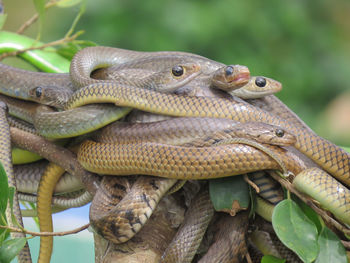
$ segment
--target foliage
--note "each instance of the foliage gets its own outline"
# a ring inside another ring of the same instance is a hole
[[[243,176],[234,176],[230,177],[222,178],[211,180],[209,182],[210,197],[216,211],[222,211],[230,213],[233,217],[238,211],[244,210],[248,208],[250,204],[250,195],[248,186],[246,182],[244,181]]]
[[[346,251],[340,240],[329,228],[325,226],[321,218],[310,208],[305,205],[302,210],[292,199],[286,199],[281,202],[275,207],[272,218],[272,225],[278,237],[282,242],[285,245],[292,250],[305,262],[315,262],[319,263],[324,262],[332,262],[347,263]],[[317,227],[321,224],[321,228]]]

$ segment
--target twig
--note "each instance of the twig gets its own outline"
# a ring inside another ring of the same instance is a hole
[[[247,263],[252,263],[252,260],[248,251],[247,254],[246,253],[245,257],[247,261]]]
[[[260,191],[259,187],[252,181],[250,180],[247,174],[244,174],[243,179],[253,188],[254,188],[257,193],[261,192]]]
[[[277,174],[274,171],[269,174],[284,187],[289,191],[293,193],[297,196],[303,201],[318,214],[327,222],[331,225],[332,225],[340,231],[344,233],[349,235],[350,233],[350,229],[345,228],[345,227],[338,222],[327,214],[324,210],[320,209],[317,205],[315,205],[312,199],[295,189],[293,185],[288,181],[282,178]]]
[[[68,42],[75,40],[77,37],[83,33],[83,31],[80,31],[71,36],[63,38],[49,43],[44,44],[39,46],[26,48],[21,50],[17,50],[12,52],[3,53],[0,57],[0,61],[6,57],[13,56],[15,56],[21,53],[33,50],[38,50],[53,46],[59,45]]]
[[[76,157],[71,151],[61,146],[57,145],[52,142],[47,140],[44,138],[22,130],[18,129],[12,126],[10,129],[12,143],[20,148],[25,149],[38,154],[48,160],[55,163],[63,168],[68,172],[81,180],[87,190],[93,195],[94,195],[99,187],[100,177],[87,171],[81,166]]]
[[[59,232],[35,232],[23,229],[7,226],[1,226],[0,224],[0,228],[9,230],[12,232],[18,232],[31,235],[34,236],[63,236],[77,233],[82,231],[86,229],[90,226],[90,223],[87,224],[82,226],[78,228],[72,230]]]
[[[39,14],[37,13],[32,16],[32,17],[22,24],[20,28],[16,31],[17,34],[21,34],[30,26],[35,22],[36,22],[39,17]],[[45,9],[47,9],[55,5],[59,1],[55,0],[52,0],[45,5]]]

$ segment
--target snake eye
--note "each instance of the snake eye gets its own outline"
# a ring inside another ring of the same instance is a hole
[[[284,135],[284,130],[280,129],[276,129],[275,133],[277,137],[283,137]]]
[[[234,70],[232,66],[227,66],[225,69],[225,75],[228,76],[233,74]]]
[[[264,87],[266,84],[266,79],[262,77],[257,77],[255,81],[255,84],[259,87]]]
[[[172,74],[177,77],[178,77],[182,75],[183,75],[184,71],[184,68],[182,66],[176,65],[178,66],[174,66],[172,69]]]
[[[42,87],[38,86],[37,88],[36,86],[35,94],[37,98],[40,98],[42,94]]]

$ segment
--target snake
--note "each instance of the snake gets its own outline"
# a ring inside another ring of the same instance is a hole
[[[102,262],[141,262],[139,261],[151,263],[151,262],[159,262],[162,254],[173,237],[176,232],[176,227],[180,224],[183,219],[184,206],[176,202],[174,196],[166,196],[161,200],[153,214],[139,233],[135,237],[124,243],[116,245],[103,239],[98,235],[94,235],[95,239],[98,244],[103,244],[102,247],[98,247],[95,254],[95,259]]]
[[[28,101],[24,101],[0,95],[0,98],[8,104],[10,114],[30,123],[34,125],[35,131],[39,134],[49,138],[54,138],[56,139],[76,136],[98,129],[122,117],[132,109],[124,108],[111,107],[111,105],[86,105],[90,107],[82,107],[81,109],[77,109],[73,111],[65,111],[57,112],[47,106]],[[18,122],[13,125],[18,127]]]
[[[99,79],[94,81],[95,83],[102,82],[106,82],[102,80],[122,81],[126,78],[131,79],[142,72],[142,74],[151,72],[160,68],[173,65],[175,63],[181,63],[183,61],[198,61],[184,57],[180,57],[168,55],[169,56],[153,57],[140,59],[122,64],[118,64],[92,72],[92,77]],[[231,91],[241,87],[248,83],[250,75],[249,69],[245,66],[239,65],[230,65],[226,66],[222,66],[205,78],[209,78],[209,85],[215,88],[218,88],[225,91]],[[157,88],[157,90],[168,92],[172,92],[182,85],[178,85],[177,87]],[[178,67],[174,66],[173,69],[174,72]],[[87,84],[85,83],[80,85]]]
[[[247,88],[241,88],[231,91],[227,92],[232,96],[236,96],[243,99],[252,99],[263,98],[269,95],[274,94],[278,92],[282,89],[282,84],[279,82],[273,79],[262,76],[252,76],[249,81],[244,87],[249,87],[249,89]]]
[[[188,263],[192,262],[192,260],[199,246],[207,228],[214,214],[214,208],[210,200],[209,191],[208,187],[206,185],[205,188],[201,189],[197,195],[192,199],[191,204],[186,213],[184,221],[166,250],[165,250],[163,254],[160,262],[168,263],[175,262],[181,262]]]
[[[101,183],[100,189],[95,196],[90,208],[90,221],[96,232],[100,234],[108,240],[116,244],[125,242],[135,235],[142,227],[150,217],[161,198],[176,181],[175,179],[153,178],[151,177],[139,176],[126,195],[125,194],[126,189],[125,185],[130,183],[117,177],[104,177]]]
[[[257,214],[269,222],[272,222],[272,215],[275,205],[274,205],[262,198],[258,196],[256,196],[256,202],[255,213]]]
[[[349,161],[349,153],[330,142],[304,129],[292,125],[288,122],[269,113],[259,109],[247,103],[230,100],[215,98],[182,96],[174,94],[167,94],[121,85],[114,83],[99,83],[87,86],[76,91],[67,103],[67,109],[72,108],[91,103],[104,102],[114,103],[120,106],[132,107],[150,112],[174,116],[199,117],[228,118],[242,122],[253,121],[259,121],[275,125],[280,126],[292,132],[297,137],[296,148],[314,161],[324,169],[341,181],[348,185],[350,184]],[[91,169],[95,172],[106,172],[107,169],[100,167],[95,158],[99,158],[100,162],[104,162],[107,156],[115,156],[116,152],[102,152],[102,147],[114,151],[113,146],[105,144],[96,144],[88,140],[86,143],[82,144],[78,156],[79,160],[86,169]],[[124,154],[128,152],[124,148]],[[153,149],[148,150],[149,154]],[[183,154],[191,154],[189,152]]]
[[[95,130],[109,123],[114,121],[127,114],[132,109],[124,108],[117,109],[106,105],[102,106],[97,106],[97,105],[76,111],[50,112],[46,112],[42,107],[38,109],[39,105],[28,106],[28,107],[26,112],[30,112],[29,117],[25,116],[25,120],[33,123],[39,134],[49,138],[63,138],[77,136],[87,132]],[[184,72],[175,77],[169,69],[153,74],[141,82],[143,83],[133,84],[134,85],[149,85],[153,86],[155,85],[160,87],[164,86],[171,87],[181,84],[182,85],[199,74],[199,69],[195,63],[188,63],[183,65],[178,65],[175,67],[181,67]],[[36,94],[38,94],[38,90],[40,90],[40,97],[45,98],[40,100],[41,103],[51,104],[50,101],[54,101],[51,94],[53,90],[51,87],[46,89],[40,86],[39,88],[35,87],[24,93],[29,95],[34,88]],[[23,113],[24,106],[11,109],[20,118],[23,114],[19,115],[17,112]],[[24,71],[28,79],[36,77],[31,75],[33,72]],[[53,89],[59,94],[61,94],[61,90]]]
[[[283,119],[289,122],[295,126],[308,130],[309,132],[313,132],[311,128],[302,120],[290,109],[279,99],[274,95],[272,94],[266,94],[268,95],[262,97],[256,98],[248,98],[247,101],[251,104],[262,109],[282,118]]]
[[[317,167],[307,169],[300,173],[295,177],[293,181],[293,185],[300,191],[307,194],[320,203],[322,207],[332,212],[335,217],[342,222],[350,226],[350,190],[346,187],[340,183],[327,173]]]
[[[40,161],[35,163],[16,165],[14,167],[14,173],[16,180],[17,190],[22,193],[36,194],[40,179],[48,163],[47,161]],[[66,193],[73,192],[83,189],[83,185],[81,181],[77,178],[66,172],[61,178],[56,185],[54,193],[57,194],[62,194]]]
[[[281,186],[266,173],[266,171],[260,171],[249,174],[249,178],[252,182],[256,184],[260,191],[258,193],[262,198],[268,201],[274,205],[276,205],[276,204],[284,199],[283,192]]]
[[[169,178],[182,179],[201,179],[216,178],[235,175],[265,169],[280,169],[280,167],[274,159],[251,146],[238,144],[230,144],[208,147],[191,147],[167,145],[166,144],[145,142],[122,145],[106,143],[98,143],[88,140],[80,146],[78,153],[78,160],[83,167],[90,171],[102,174],[121,175],[138,174],[151,175]],[[287,170],[296,174],[300,172],[299,158],[294,157],[285,150],[277,146],[266,146],[263,147],[270,149],[285,166]],[[238,162],[232,162],[235,158]],[[112,159],[107,156],[114,156]],[[244,163],[239,161],[244,160]]]
[[[6,104],[2,101],[0,101],[0,157],[0,161],[6,173],[9,187],[14,187],[13,206],[13,213],[16,220],[21,227],[23,227],[23,222],[21,214],[16,188],[16,181],[14,175],[12,163],[11,150],[11,142],[10,129],[9,125],[7,121],[8,108]],[[18,255],[18,260],[21,262],[31,262],[31,256],[28,244],[26,241],[25,245]],[[6,217],[7,221],[10,226],[14,226],[10,207],[8,206],[6,210]],[[15,238],[17,237],[22,238],[26,237],[24,233],[17,233],[11,232],[11,237]]]
[[[189,144],[185,147],[191,147],[189,140],[194,140],[197,147],[204,147],[221,140],[234,137],[255,139],[259,143],[264,142],[279,145],[289,145],[295,142],[294,136],[283,131],[276,127],[261,123],[239,123],[226,119],[198,118],[177,118],[170,121],[168,120],[157,123],[114,123],[104,129],[100,134],[99,139],[113,141],[118,140],[119,145],[129,146],[133,143],[141,141],[171,143],[176,145],[183,144]],[[125,180],[118,177],[108,177],[104,176],[100,188],[97,192],[92,203],[90,213],[90,220],[96,231],[114,243],[125,242],[138,232],[152,213],[155,206],[163,195],[175,184],[176,180],[170,180],[147,177],[140,179],[143,186],[136,188],[139,192],[134,191],[127,194],[128,198],[122,198],[125,187],[120,185],[120,180]],[[202,144],[198,139],[202,137]],[[153,134],[148,133],[153,130]]]
[[[285,246],[283,244],[277,237],[276,235],[265,231],[259,230],[255,230],[249,234],[248,240],[255,250],[261,251],[263,255],[272,255],[278,258],[285,259],[286,262],[297,263],[302,262],[296,254]]]
[[[213,242],[209,248],[205,255],[202,256],[198,262],[201,263],[219,262],[224,263],[229,262],[236,263],[241,262],[245,256],[247,252],[247,245],[245,240],[245,236],[248,229],[248,212],[244,211],[237,214],[233,217],[229,215],[221,213],[219,218],[213,226],[214,238]]]
[[[92,200],[92,195],[87,191],[83,189],[74,192],[66,193],[62,195],[56,195],[52,197],[52,213],[54,213],[54,210],[57,209],[63,210],[75,207],[80,207],[85,205],[91,202]],[[19,192],[18,197],[19,195],[19,200],[34,203],[38,202],[37,201],[37,195]],[[34,210],[35,212],[37,215],[37,210]]]
[[[38,101],[36,99],[29,96],[29,91],[34,88],[39,87],[45,87],[45,86],[58,88],[65,89],[72,89],[72,84],[69,78],[69,75],[65,73],[54,73],[34,72],[16,68],[0,63],[0,93],[11,97],[15,97],[24,100]],[[58,99],[50,102],[49,105],[52,106],[58,106],[61,104],[54,104],[60,100]]]
[[[169,57],[173,61],[183,61],[184,59],[187,61],[191,60],[201,64],[202,76],[206,78],[221,67],[225,67],[225,65],[223,64],[196,54],[185,52],[174,52],[170,51],[152,52],[140,52],[117,48],[98,46],[100,47],[88,47],[83,49],[76,53],[71,62],[69,71],[74,87],[79,88],[91,84],[91,79],[90,74],[96,69],[125,64],[124,67],[135,68],[140,68],[147,69],[150,65],[154,64],[155,59],[165,56]],[[153,66],[157,69],[159,67]]]
[[[52,193],[59,178],[64,174],[65,170],[59,166],[53,163],[49,163],[45,170],[43,174],[38,188],[38,192],[37,207],[40,230],[42,232],[53,232],[52,213],[51,209],[52,197]],[[40,236],[40,248],[38,262],[50,262],[53,246],[53,236]]]

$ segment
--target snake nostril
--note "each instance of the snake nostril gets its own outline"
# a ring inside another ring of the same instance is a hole
[[[283,137],[284,135],[284,130],[280,129],[276,129],[275,133],[277,137]]]

